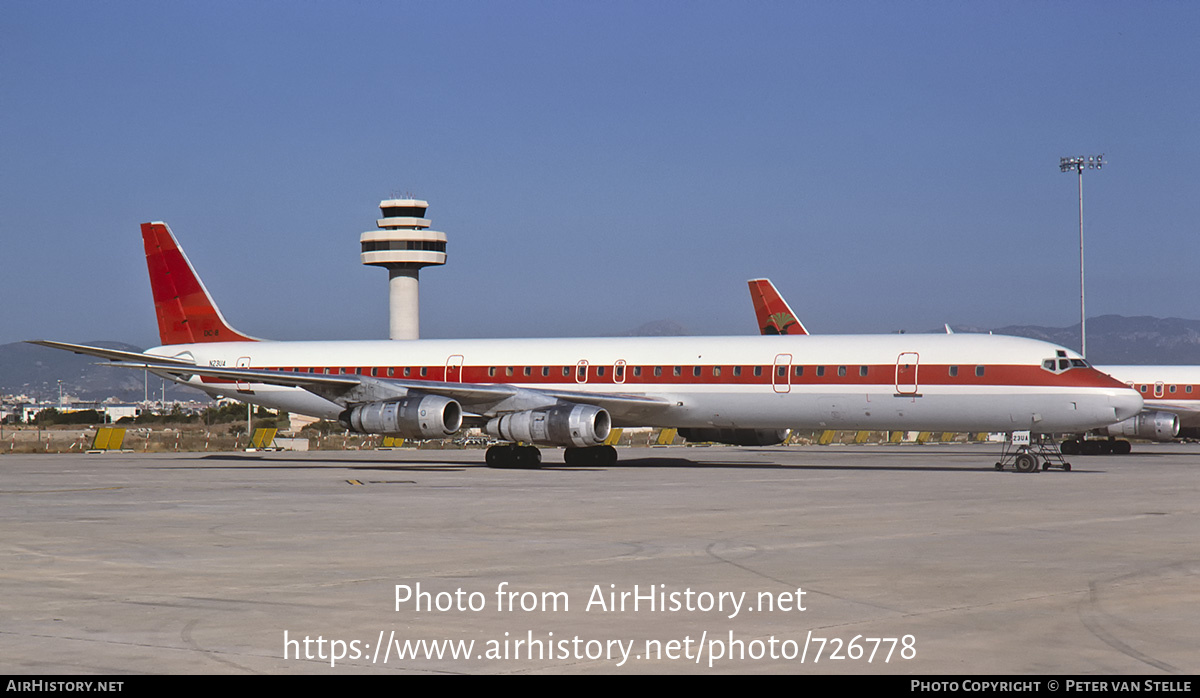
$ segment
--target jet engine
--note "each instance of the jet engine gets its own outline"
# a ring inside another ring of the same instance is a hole
[[[372,402],[353,407],[342,412],[338,421],[349,430],[362,433],[397,434],[410,438],[442,438],[458,431],[462,424],[462,409],[457,401],[437,395],[421,395],[392,400]]]
[[[1121,422],[1099,429],[1100,433],[1113,436],[1137,437],[1157,441],[1169,441],[1175,438],[1179,432],[1179,421],[1178,416],[1172,413],[1157,411],[1141,413]]]
[[[677,433],[688,441],[697,442],[710,442],[741,446],[763,446],[781,444],[787,437],[790,431],[786,429],[749,429],[727,428],[680,428]]]
[[[590,405],[565,404],[546,409],[531,410],[506,414],[490,420],[484,428],[489,435],[505,440],[575,447],[586,447],[602,444],[609,434],[611,427],[611,417],[605,409]]]

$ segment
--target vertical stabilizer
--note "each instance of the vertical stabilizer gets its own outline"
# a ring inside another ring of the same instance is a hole
[[[748,283],[760,332],[764,335],[780,334],[801,335],[809,334],[769,279],[751,279]]]
[[[161,222],[142,223],[141,228],[161,341],[165,345],[209,342],[258,341],[231,328],[218,309],[167,225]]]

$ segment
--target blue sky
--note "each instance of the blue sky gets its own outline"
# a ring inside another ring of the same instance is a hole
[[[671,318],[695,334],[741,334],[755,331],[745,279],[770,276],[816,333],[918,331],[953,324],[992,327],[1016,323],[1066,325],[1078,322],[1077,179],[1058,170],[1059,156],[1106,153],[1107,167],[1084,175],[1089,313],[1200,318],[1199,175],[1192,166],[1200,152],[1200,5],[1193,3],[963,2],[328,2],[10,2],[0,10],[0,234],[5,303],[0,304],[0,342],[40,338],[158,343],[137,226],[148,219],[168,221],[231,323],[248,334],[282,339],[387,337],[386,271],[360,265],[358,234],[375,227],[379,200],[406,191],[428,200],[433,227],[449,235],[449,263],[422,273],[423,337],[604,335]]]

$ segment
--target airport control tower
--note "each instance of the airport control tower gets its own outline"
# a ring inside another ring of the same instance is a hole
[[[387,267],[389,274],[390,338],[394,340],[419,339],[419,270],[425,266],[445,264],[446,258],[446,233],[429,230],[430,221],[424,217],[428,206],[426,201],[409,198],[384,200],[379,203],[382,216],[377,222],[378,230],[364,232],[360,235],[362,264]]]

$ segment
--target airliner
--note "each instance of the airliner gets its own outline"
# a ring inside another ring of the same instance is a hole
[[[1109,375],[1140,392],[1144,400],[1144,410],[1132,417],[1097,429],[1098,433],[1110,437],[1107,441],[1087,440],[1077,436],[1062,442],[1062,453],[1100,454],[1105,453],[1128,454],[1131,450],[1130,442],[1113,437],[1135,437],[1157,441],[1170,441],[1178,435],[1183,427],[1194,433],[1200,426],[1200,366],[1173,366],[1127,365],[1123,366],[1094,366],[1097,370]],[[761,334],[809,334],[770,280],[761,278],[748,281],[753,306]],[[1070,368],[1075,359],[1061,356],[1046,360],[1047,370],[1063,370]],[[947,324],[947,334],[953,334]]]
[[[1064,348],[1032,339],[983,335],[800,336],[314,341],[264,341],[234,330],[224,318],[165,222],[150,222],[141,227],[162,345],[139,353],[41,339],[33,343],[108,359],[195,387],[211,395],[230,395],[246,402],[337,421],[350,430],[420,439],[443,438],[472,423],[506,443],[489,448],[485,461],[492,467],[537,467],[542,460],[537,445],[564,447],[567,464],[615,464],[617,450],[604,444],[613,426],[674,427],[686,438],[754,446],[781,443],[789,428],[1063,432],[1083,430],[1128,419],[1142,409],[1139,393],[1095,370]],[[1067,357],[1067,370],[1047,369],[1048,360]]]

